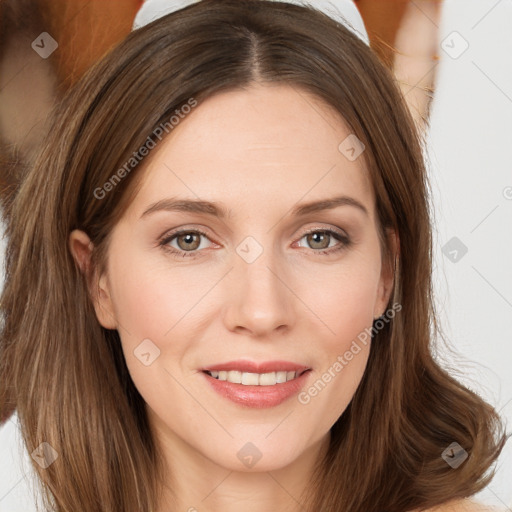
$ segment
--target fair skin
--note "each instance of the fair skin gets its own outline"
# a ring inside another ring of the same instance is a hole
[[[425,130],[429,114],[430,105],[433,95],[433,89],[438,61],[437,55],[439,44],[438,37],[442,0],[427,0],[420,2],[409,2],[396,36],[393,69],[399,85],[413,117],[420,130]]]
[[[369,343],[307,404],[300,403],[295,395],[276,406],[259,409],[235,403],[213,390],[200,368],[237,359],[256,361],[286,360],[309,366],[305,389],[312,385],[377,317],[384,313],[393,286],[393,273],[381,260],[373,191],[361,157],[351,161],[337,148],[351,131],[331,109],[303,91],[275,84],[219,94],[200,104],[153,152],[136,196],[113,231],[108,253],[107,267],[93,292],[97,318],[105,328],[118,330],[130,375],[145,401],[150,424],[170,472],[169,487],[176,493],[174,502],[167,490],[156,512],[172,510],[194,511],[261,512],[272,510],[299,512],[299,496],[308,484],[315,459],[326,452],[330,428],[345,410],[361,381],[369,353]],[[230,210],[225,219],[200,212],[159,210],[142,215],[154,204],[169,197],[214,202]],[[348,205],[292,217],[291,210],[297,205],[344,195],[356,200],[367,210]],[[81,269],[89,270],[90,242],[85,232],[74,230],[70,237],[70,248]],[[150,365],[144,365],[133,352],[147,338],[161,353]],[[250,441],[262,456],[252,467],[246,467],[236,454]],[[250,264],[238,249],[263,250]],[[351,243],[345,246],[325,229],[349,236]],[[159,242],[164,239],[167,247],[193,256],[183,257],[164,250]],[[189,236],[169,238],[177,228],[185,228]],[[249,235],[260,245],[242,244]],[[318,236],[305,236],[313,228]]]

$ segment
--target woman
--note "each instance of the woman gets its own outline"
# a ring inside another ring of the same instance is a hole
[[[134,32],[86,75],[57,109],[43,150],[15,197],[8,224],[7,270],[2,302],[2,381],[8,383],[0,402],[4,411],[16,408],[27,447],[54,510],[165,511],[223,510],[352,511],[473,510],[465,500],[491,481],[487,472],[507,441],[496,411],[437,365],[430,352],[435,320],[431,288],[431,237],[426,176],[418,133],[391,75],[362,41],[340,24],[313,9],[276,2],[207,0],[162,18]]]

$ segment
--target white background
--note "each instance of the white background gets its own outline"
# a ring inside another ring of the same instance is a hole
[[[450,355],[441,345],[439,357],[453,368],[454,375],[494,405],[508,420],[508,431],[512,431],[512,229],[512,56],[512,0],[446,0],[440,28],[440,39],[451,57],[440,47],[436,93],[432,109],[428,146],[435,218],[435,282],[438,306],[444,330],[451,348],[458,352]],[[17,434],[16,416],[0,430],[0,511],[5,512],[34,512],[33,484],[23,474],[30,475],[29,456],[24,452]],[[512,444],[510,440],[496,466],[496,475],[489,487],[475,497],[480,501],[512,510]],[[467,254],[458,251],[456,262],[443,254],[443,248],[454,236],[467,247]],[[415,0],[416,5],[421,9],[421,1]]]
[[[438,68],[438,85],[434,100],[428,146],[429,150],[437,234],[435,261],[437,301],[450,346],[463,355],[465,359],[444,356],[462,375],[455,375],[494,405],[508,420],[507,431],[512,432],[512,112],[512,2],[508,0],[448,0],[445,5],[440,30],[442,39],[456,50],[466,46],[460,35],[470,45],[456,60],[440,50],[442,61]],[[512,440],[509,440],[496,466],[496,478],[477,498],[484,503],[506,506],[512,511]],[[442,248],[453,237],[457,237],[468,249],[467,253],[455,263],[443,254]]]

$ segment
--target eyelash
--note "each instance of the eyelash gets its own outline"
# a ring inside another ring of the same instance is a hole
[[[185,258],[188,257],[194,257],[198,254],[198,250],[190,251],[183,251],[173,248],[168,245],[174,238],[184,234],[199,234],[208,238],[208,234],[199,229],[183,229],[169,234],[167,234],[160,240],[159,245],[165,251],[177,256]],[[300,240],[306,236],[317,232],[329,234],[342,243],[329,249],[314,250],[310,249],[314,252],[320,255],[326,255],[336,253],[349,247],[352,243],[349,237],[330,229],[323,229],[315,228],[304,233],[299,239]]]

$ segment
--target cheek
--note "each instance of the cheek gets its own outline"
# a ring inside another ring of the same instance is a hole
[[[148,385],[147,396],[152,396],[160,382],[168,380],[169,375],[162,372],[182,365],[184,357],[194,345],[194,333],[200,331],[204,315],[205,299],[212,287],[212,280],[204,277],[206,273],[184,268],[173,268],[161,258],[150,259],[147,254],[125,254],[116,264],[113,257],[111,268],[111,293],[115,317],[120,327],[119,331],[126,363],[134,381],[142,395]],[[144,357],[150,363],[149,367],[143,364]],[[145,356],[141,359],[141,355],[149,352],[150,356]]]
[[[135,338],[145,337],[161,339],[187,314],[208,290],[208,282],[196,272],[189,272],[185,269],[170,269],[162,259],[150,259],[147,255],[134,253],[130,255],[125,255],[116,268],[114,257],[112,261],[111,296],[116,317],[121,326]]]
[[[299,398],[300,403],[314,405],[321,414],[326,427],[330,427],[339,417],[347,407],[359,385],[365,370],[371,345],[371,329],[373,321],[373,308],[376,296],[380,271],[380,260],[368,257],[361,251],[346,258],[340,265],[326,267],[316,273],[313,286],[302,286],[300,290],[301,297],[318,319],[316,325],[323,335],[318,336],[320,364],[313,377],[311,384]]]
[[[144,264],[135,259],[123,259],[122,272],[112,271],[111,289],[114,312],[118,323],[122,349],[130,375],[138,390],[146,402],[153,406],[158,407],[163,397],[180,391],[174,388],[174,382],[168,372],[174,372],[173,367],[180,362],[187,349],[186,337],[182,331],[189,323],[193,310],[187,313],[199,299],[194,297],[202,291],[193,284],[187,289],[189,293],[182,293],[183,279],[180,274],[166,272],[157,265]]]
[[[297,292],[303,301],[326,327],[326,333],[331,333],[325,339],[332,339],[333,346],[342,345],[355,337],[367,327],[372,325],[374,305],[377,297],[379,266],[379,262],[366,258],[361,254],[353,253],[350,257],[338,265],[327,266],[317,269],[313,279],[306,280],[302,279],[297,281],[300,285]]]
[[[373,306],[375,299],[377,285],[375,275],[370,266],[363,264],[342,266],[335,272],[331,269],[327,275],[316,274],[315,287],[304,288],[302,292],[305,301],[311,308],[319,319],[316,324],[323,334],[317,337],[319,350],[317,356],[320,363],[313,375],[309,385],[298,397],[299,403],[311,408],[321,420],[324,429],[330,428],[346,409],[360,384],[367,364],[371,343],[371,329],[373,321]]]

